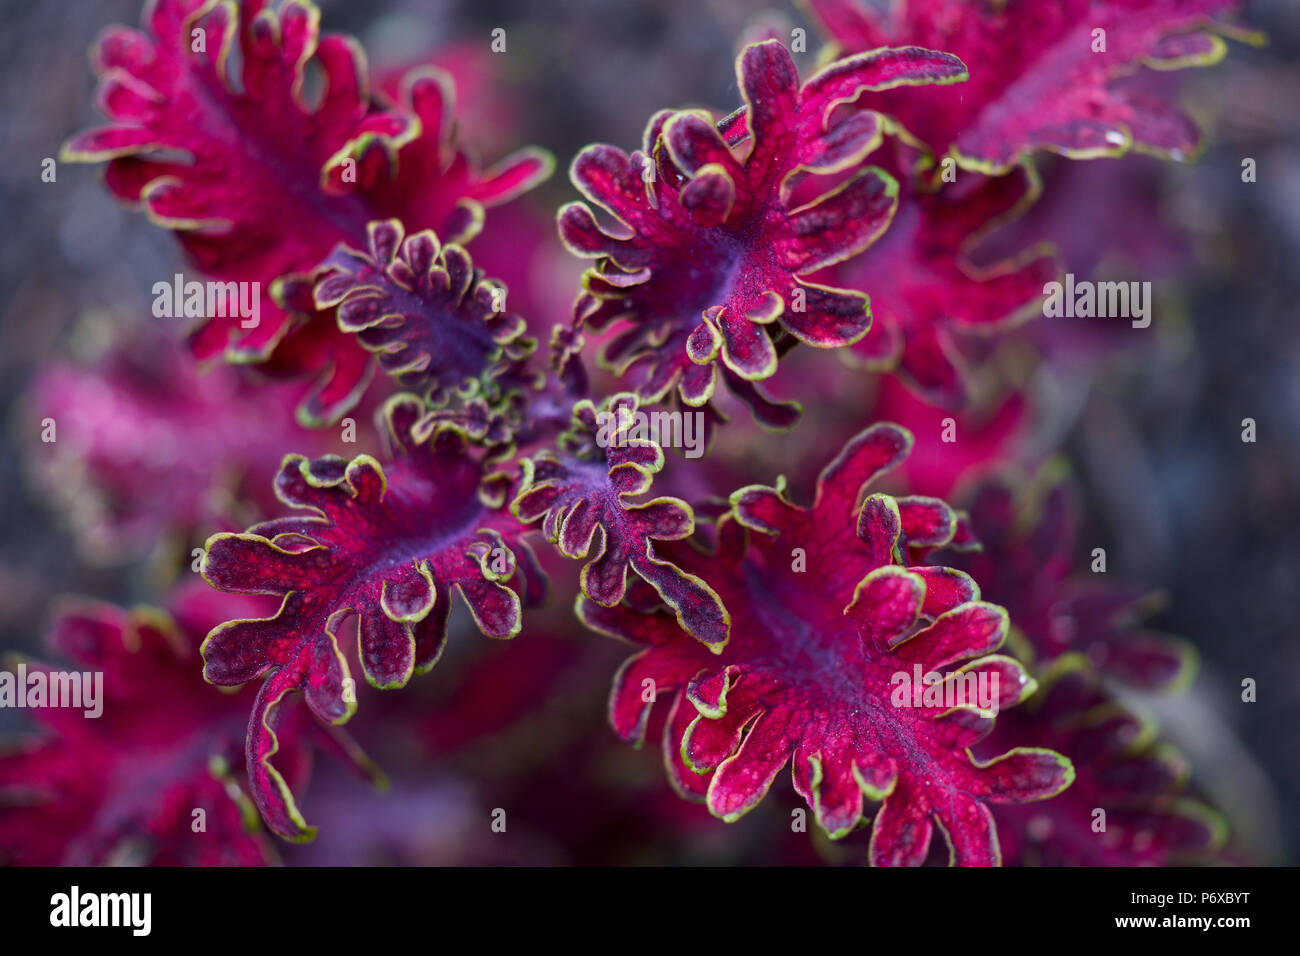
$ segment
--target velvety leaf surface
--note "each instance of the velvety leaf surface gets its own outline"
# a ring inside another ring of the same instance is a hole
[[[392,449],[392,462],[385,466],[366,454],[352,460],[287,456],[275,484],[278,497],[301,514],[262,523],[241,534],[220,534],[209,539],[202,570],[207,581],[221,591],[278,595],[283,603],[271,618],[232,620],[213,629],[203,644],[204,675],[212,684],[235,685],[257,679],[263,680],[250,723],[247,748],[255,798],[273,831],[291,839],[313,836],[270,758],[276,753],[275,714],[285,694],[302,690],[310,709],[323,720],[337,725],[348,721],[356,706],[355,684],[338,643],[340,626],[356,618],[359,657],[368,682],[383,689],[404,686],[414,672],[430,670],[443,650],[452,595],[459,592],[482,634],[499,638],[513,637],[521,627],[519,591],[526,590],[525,570],[535,579],[540,573],[519,537],[523,528],[503,505],[505,489],[485,455],[472,449],[460,429],[443,427],[419,442],[410,433],[423,411],[422,403],[410,395],[393,398],[385,409],[384,424]]]
[[[720,519],[716,554],[677,544],[671,556],[715,586],[733,617],[732,640],[716,658],[686,636],[666,613],[580,601],[579,612],[588,625],[645,647],[620,668],[610,698],[611,722],[623,738],[640,741],[654,699],[666,695],[672,701],[665,746],[669,770],[683,794],[703,794],[711,813],[733,821],[759,802],[781,769],[792,763],[794,785],[831,837],[844,837],[863,821],[867,800],[883,801],[872,823],[871,860],[878,865],[918,864],[925,859],[936,825],[945,833],[955,864],[996,865],[1000,858],[990,804],[1044,799],[1067,787],[1074,774],[1068,761],[1050,750],[1018,747],[984,763],[973,759],[968,749],[988,734],[996,712],[1032,692],[1033,683],[1017,662],[994,653],[1006,634],[1006,611],[981,600],[977,584],[963,573],[911,563],[958,532],[956,515],[939,500],[861,494],[866,484],[904,459],[911,437],[894,425],[876,425],[857,436],[821,474],[812,508],[795,505],[776,487],[752,486],[733,493],[731,513]],[[914,666],[955,690],[961,674],[985,675],[989,696],[951,694],[941,701],[899,692],[899,673],[911,678]]]
[[[842,56],[907,43],[953,53],[966,64],[971,78],[958,92],[919,86],[903,86],[866,97],[862,105],[891,116],[936,156],[951,154],[965,169],[1003,173],[1033,151],[1049,150],[1080,158],[1120,155],[1133,148],[1182,160],[1197,152],[1201,142],[1195,124],[1170,104],[1144,95],[1118,80],[1144,67],[1161,70],[1217,63],[1227,51],[1220,32],[1246,36],[1229,21],[1242,4],[1236,0],[1012,0],[1005,2],[937,0],[896,0],[875,5],[861,0],[802,0]]]
[[[64,159],[106,163],[107,186],[122,200],[139,204],[154,222],[174,231],[196,269],[223,280],[261,283],[261,316],[256,327],[244,328],[240,318],[207,317],[192,340],[200,359],[223,354],[236,363],[267,361],[282,374],[312,374],[320,388],[304,405],[303,417],[318,422],[334,420],[357,399],[369,363],[354,341],[331,329],[332,320],[300,316],[274,292],[274,279],[311,270],[339,241],[362,243],[370,221],[396,216],[414,231],[432,227],[445,242],[465,242],[482,228],[484,207],[507,201],[549,175],[552,160],[540,151],[526,150],[484,173],[454,140],[452,83],[445,72],[428,68],[410,75],[401,102],[392,108],[372,108],[365,56],[352,38],[320,34],[318,9],[307,0],[294,0],[274,8],[262,0],[212,4],[197,0],[159,0],[149,5],[143,30],[119,27],[105,31],[91,58],[100,82],[98,102],[111,124],[76,136],[63,148]],[[318,103],[306,101],[303,76],[318,69],[325,83]]]

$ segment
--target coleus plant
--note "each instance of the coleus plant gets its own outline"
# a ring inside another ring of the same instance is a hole
[[[355,403],[370,374],[370,358],[355,338],[294,294],[337,242],[363,242],[369,222],[391,216],[436,230],[443,242],[466,242],[482,231],[485,208],[508,201],[550,175],[553,163],[545,152],[526,149],[484,172],[455,139],[451,78],[439,70],[418,70],[408,74],[401,107],[373,100],[365,56],[354,39],[320,35],[319,12],[309,1],[272,6],[263,0],[236,4],[196,0],[158,0],[146,8],[145,31],[121,27],[104,32],[91,57],[100,81],[97,101],[112,123],[72,138],[62,150],[65,160],[106,162],[106,184],[117,197],[140,205],[154,222],[174,231],[194,266],[217,278],[261,283],[260,322],[248,330],[235,318],[209,318],[191,335],[195,358],[259,363],[268,374],[315,379],[298,412],[308,425],[333,421]],[[315,106],[306,101],[303,88],[309,67],[324,74],[324,92]]]
[[[1230,2],[1165,0],[1059,3],[1048,17],[1022,3],[919,2],[885,8],[835,0],[808,3],[834,41],[806,77],[779,39],[747,44],[735,62],[740,101],[729,110],[667,109],[650,116],[639,151],[591,145],[574,157],[569,176],[585,200],[558,209],[558,236],[574,255],[591,261],[569,316],[516,314],[471,240],[494,225],[490,209],[532,189],[552,171],[549,155],[529,148],[484,171],[457,137],[448,75],[422,67],[374,92],[357,43],[321,33],[310,2],[155,0],[141,30],[110,29],[93,54],[108,126],[72,138],[64,157],[105,163],[108,188],[175,233],[192,267],[216,279],[260,284],[263,318],[255,328],[208,316],[189,335],[194,358],[257,366],[265,379],[310,380],[296,416],[303,425],[329,424],[354,406],[377,368],[376,454],[288,454],[266,483],[276,498],[245,531],[217,524],[200,561],[214,613],[201,643],[202,675],[211,685],[256,687],[242,755],[222,744],[222,773],[243,762],[251,798],[272,833],[292,841],[315,835],[294,797],[307,727],[339,732],[357,708],[356,666],[376,689],[398,689],[437,663],[458,620],[493,638],[527,640],[529,611],[548,600],[543,563],[578,560],[575,620],[639,648],[615,675],[608,714],[616,734],[635,745],[660,720],[668,778],[678,793],[731,822],[759,804],[784,767],[824,833],[838,840],[862,830],[872,864],[923,864],[944,836],[950,862],[1160,862],[1217,844],[1175,794],[1182,774],[1134,733],[1099,681],[1168,687],[1182,672],[1178,647],[1132,626],[1130,591],[1074,587],[1060,495],[1051,496],[1042,528],[1028,532],[1003,488],[986,487],[967,514],[934,497],[895,490],[901,473],[922,487],[951,485],[952,468],[906,462],[914,437],[902,425],[862,419],[818,476],[807,507],[784,479],[730,490],[711,478],[707,463],[670,460],[661,423],[696,414],[714,439],[734,397],[767,429],[794,428],[803,408],[765,391],[782,358],[801,345],[836,351],[866,374],[888,374],[885,407],[969,401],[954,331],[1004,334],[1032,311],[1058,264],[1044,248],[980,270],[970,254],[985,235],[1035,201],[1041,188],[1028,157],[1045,148],[1083,159],[1139,147],[1183,157],[1195,150],[1194,131],[1168,107],[1115,84],[1120,72],[1204,63],[1221,54]],[[155,680],[155,664],[118,650],[171,645],[136,617],[104,608],[78,618],[130,688]],[[92,855],[134,827],[166,848],[174,814],[126,793],[119,828],[67,841]],[[207,754],[236,697],[207,715],[185,700],[173,731],[188,755]],[[1089,848],[1075,811],[1103,800],[1134,832]],[[5,781],[63,774],[59,747],[91,746],[70,726],[44,759],[2,764]],[[1000,454],[1026,400],[1012,393],[979,458]],[[171,707],[165,694],[138,704],[123,690],[120,707]],[[1074,713],[1115,715],[1084,734]],[[1098,26],[1111,44],[1104,60],[1088,48]],[[315,103],[303,92],[309,69],[324,78]],[[525,333],[553,324],[549,350]],[[62,653],[85,658],[87,644],[59,640]],[[237,843],[230,852],[252,860],[262,845]],[[600,374],[587,373],[589,346],[599,347]],[[109,453],[99,470],[131,472]],[[182,420],[190,406],[158,411]]]

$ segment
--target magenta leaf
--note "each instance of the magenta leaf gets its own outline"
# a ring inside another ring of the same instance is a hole
[[[616,224],[603,227],[587,204],[571,203],[559,212],[560,235],[574,254],[598,260],[583,279],[586,293],[575,306],[575,322],[601,331],[619,320],[631,323],[606,349],[602,358],[622,375],[635,367],[639,397],[656,402],[675,387],[686,404],[701,406],[713,395],[719,367],[731,388],[746,391],[760,421],[773,427],[788,427],[790,410],[774,406],[754,383],[773,375],[780,352],[800,342],[827,349],[849,345],[866,335],[871,319],[865,294],[817,285],[807,275],[862,252],[885,232],[897,207],[898,184],[892,176],[863,162],[881,141],[881,122],[870,112],[841,118],[834,108],[865,91],[904,82],[958,82],[965,74],[955,57],[920,49],[874,51],[831,66],[801,85],[792,58],[777,40],[748,45],[737,60],[737,78],[747,104],[742,114],[717,129],[708,116],[695,111],[661,112],[649,121],[643,150],[629,155],[609,145],[590,146],[574,160],[570,177],[586,198],[615,218]],[[842,175],[840,182],[809,190],[813,176]]]
[[[1027,651],[1037,669],[1045,667],[1068,651],[1080,653],[1107,676],[1139,688],[1171,690],[1189,683],[1196,669],[1196,650],[1187,642],[1143,628],[1140,620],[1152,608],[1152,596],[1142,590],[1110,582],[1088,570],[1073,574],[1077,537],[1075,507],[1067,480],[1048,473],[1046,486],[1038,494],[1030,483],[1017,484],[1007,479],[989,479],[976,490],[970,512],[971,531],[982,548],[953,558],[953,563],[977,577],[991,598],[1007,606],[1018,632],[1028,643]]]
[[[789,502],[780,486],[743,488],[732,496],[732,511],[720,521],[716,554],[676,545],[670,556],[714,585],[733,618],[732,639],[719,656],[711,656],[662,612],[580,601],[579,613],[591,627],[646,646],[620,669],[611,696],[611,722],[624,739],[640,740],[655,695],[673,696],[665,757],[682,793],[702,793],[712,814],[734,821],[760,801],[781,769],[793,762],[794,785],[831,837],[844,837],[863,821],[866,800],[882,801],[872,826],[871,859],[875,864],[918,864],[924,860],[936,824],[947,837],[953,863],[992,865],[1001,859],[990,804],[1045,799],[1067,787],[1074,775],[1069,761],[1049,749],[1017,748],[981,762],[968,749],[989,733],[997,711],[1032,693],[1034,683],[1016,661],[994,653],[1006,635],[1006,611],[982,601],[975,581],[958,571],[903,563],[958,533],[956,515],[940,501],[862,494],[863,486],[905,458],[912,439],[895,425],[876,425],[856,437],[822,473],[811,509]],[[931,701],[900,694],[898,676],[921,671],[947,689],[984,680],[989,696]]]
[[[289,839],[306,839],[313,834],[299,813],[287,786],[269,759],[276,753],[275,710],[287,692],[302,690],[310,709],[323,720],[337,725],[348,721],[356,707],[355,687],[338,640],[341,625],[356,617],[360,660],[368,682],[380,688],[403,687],[414,673],[430,670],[444,650],[452,591],[460,593],[481,633],[496,638],[514,637],[521,625],[519,590],[527,590],[526,578],[540,573],[519,537],[524,529],[503,506],[503,477],[491,471],[492,459],[470,447],[463,432],[453,426],[436,430],[421,443],[410,435],[424,408],[413,395],[390,399],[383,416],[394,459],[387,467],[365,454],[352,459],[287,457],[276,480],[277,494],[286,505],[308,513],[258,524],[243,534],[218,534],[209,539],[203,566],[204,578],[219,591],[280,596],[282,606],[274,617],[234,620],[214,628],[202,646],[205,679],[225,686],[263,679],[250,724],[247,748],[255,798],[273,830]]]
[[[169,331],[139,324],[121,329],[111,348],[92,364],[52,363],[38,373],[27,401],[33,423],[49,418],[58,423],[57,441],[34,443],[31,464],[42,488],[76,536],[81,552],[100,563],[120,562],[203,537],[215,528],[235,528],[271,514],[278,505],[266,481],[277,469],[287,445],[323,453],[332,447],[329,434],[301,429],[284,413],[299,387],[249,383],[237,368],[219,367],[198,376],[182,342]]]
[[[1031,420],[1032,408],[1028,395],[1019,390],[979,398],[958,413],[930,404],[893,377],[882,377],[871,412],[872,419],[896,422],[909,430],[916,438],[916,445],[902,467],[909,488],[925,494],[948,497],[970,477],[984,474],[1000,462],[1017,459]],[[960,441],[945,441],[945,418],[953,418]]]
[[[559,454],[546,450],[522,462],[525,475],[511,509],[527,525],[540,520],[542,533],[566,557],[586,560],[581,573],[582,592],[602,607],[619,604],[627,591],[629,568],[650,585],[673,610],[678,623],[701,642],[717,651],[727,642],[730,620],[714,591],[699,578],[657,555],[655,542],[679,541],[695,532],[694,513],[688,503],[673,497],[634,500],[648,492],[665,459],[661,445],[640,433],[638,398],[626,392],[607,399],[598,409],[589,399],[578,402],[573,408],[573,425],[561,438]]]
[[[521,337],[526,327],[523,317],[505,310],[506,289],[477,273],[465,249],[456,245],[442,246],[431,229],[406,237],[401,222],[390,220],[369,225],[367,251],[339,247],[324,264],[313,295],[317,309],[338,309],[339,328],[354,335],[364,348],[376,355],[379,365],[405,387],[419,390],[432,405],[443,406],[455,395],[467,400],[484,396],[499,401],[501,388],[498,380],[507,372],[518,368],[536,346],[533,340]]]
[[[868,256],[859,257],[834,268],[831,281],[872,292],[874,321],[867,335],[850,347],[853,359],[871,370],[891,370],[930,401],[951,408],[961,408],[968,399],[960,355],[953,333],[991,335],[1033,316],[1040,308],[1044,284],[1057,278],[1060,266],[1049,250],[1034,246],[1014,259],[979,268],[970,263],[970,252],[991,229],[1016,216],[1035,201],[1042,188],[1031,166],[1018,167],[1005,176],[991,177],[965,172],[956,183],[941,183],[933,192],[921,191],[907,172],[906,149],[901,142],[890,140],[895,159],[885,165],[899,178],[902,199],[893,226]]]

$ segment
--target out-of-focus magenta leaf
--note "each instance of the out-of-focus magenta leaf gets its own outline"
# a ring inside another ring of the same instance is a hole
[[[1041,307],[1044,284],[1058,278],[1060,268],[1051,250],[1043,244],[1022,250],[1013,258],[978,268],[971,263],[970,253],[990,231],[1017,217],[1036,200],[1041,187],[1031,166],[1024,165],[996,178],[965,172],[954,183],[941,183],[932,191],[921,191],[907,172],[909,150],[890,138],[892,161],[884,163],[900,181],[900,206],[892,227],[869,254],[833,268],[830,280],[851,288],[868,290],[872,296],[874,320],[869,333],[849,348],[851,358],[870,370],[892,371],[931,402],[950,408],[962,408],[969,396],[956,334],[991,336],[1033,316]]]
[[[39,371],[25,402],[35,423],[52,419],[54,441],[32,443],[29,464],[39,491],[52,499],[85,555],[95,561],[114,562],[140,557],[165,542],[178,548],[219,528],[234,529],[269,515],[278,505],[268,485],[287,447],[300,447],[319,455],[336,446],[332,436],[298,427],[288,412],[302,387],[253,383],[239,370],[220,366],[198,375],[177,336],[158,330],[136,328],[124,333],[94,364],[52,363]]]
[[[977,577],[989,597],[1008,607],[1016,634],[1024,638],[1036,669],[1044,668],[1066,652],[1077,652],[1110,677],[1139,688],[1168,690],[1187,685],[1195,673],[1196,651],[1188,642],[1144,628],[1140,621],[1149,612],[1153,596],[1141,589],[1108,581],[1105,575],[1084,570],[1074,574],[1078,541],[1076,507],[1069,484],[1060,474],[1048,469],[1040,477],[1038,487],[1009,478],[990,477],[975,490],[969,514],[970,528],[980,547],[952,557],[952,563]]]
[[[1189,772],[1182,755],[1154,737],[1154,729],[1100,688],[1086,663],[1076,655],[1059,658],[1032,699],[1003,718],[985,744],[991,751],[1011,741],[1053,748],[1071,759],[1079,772],[1072,787],[1057,798],[1034,806],[999,806],[994,810],[1006,862],[1020,865],[1073,866],[1167,866],[1203,862],[1223,845],[1227,824],[1217,811],[1184,793]]]
[[[958,91],[904,85],[872,94],[861,105],[888,115],[935,156],[952,155],[963,168],[989,173],[1004,173],[1033,151],[1048,150],[1080,158],[1121,155],[1131,148],[1183,160],[1198,152],[1201,140],[1195,124],[1170,104],[1129,89],[1117,80],[1144,67],[1162,71],[1217,63],[1227,52],[1221,33],[1248,40],[1255,38],[1232,22],[1241,0],[1012,0],[1000,3],[981,0],[895,0],[876,4],[861,0],[802,0],[841,56],[885,46],[913,44],[953,53],[967,65],[970,80]]]
[[[276,853],[259,828],[257,813],[241,785],[242,739],[251,693],[225,694],[201,681],[198,645],[207,629],[231,613],[255,614],[268,610],[265,600],[240,596],[215,601],[210,589],[197,582],[175,591],[168,611],[144,607],[128,610],[84,599],[63,605],[51,633],[51,652],[67,664],[26,662],[29,673],[66,674],[65,668],[102,676],[101,716],[89,717],[84,708],[45,707],[29,711],[43,732],[6,750],[0,761],[0,861],[20,865],[258,865],[276,860]],[[301,787],[310,768],[312,742],[334,752],[339,746],[300,708],[287,708],[279,727],[280,763],[288,777]]]

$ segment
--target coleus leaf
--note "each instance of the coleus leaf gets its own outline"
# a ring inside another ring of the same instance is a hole
[[[966,75],[956,57],[915,48],[875,51],[837,63],[801,84],[792,57],[777,40],[748,45],[737,59],[737,79],[748,105],[720,131],[705,113],[661,111],[649,121],[642,150],[629,155],[607,144],[588,147],[573,162],[570,178],[585,197],[618,221],[603,227],[586,203],[570,203],[559,212],[560,235],[574,254],[598,260],[584,277],[585,294],[575,304],[575,322],[601,331],[619,320],[632,323],[605,351],[603,359],[623,375],[636,366],[637,392],[644,401],[658,401],[674,387],[688,405],[703,406],[714,393],[719,368],[732,390],[744,390],[761,423],[788,426],[789,411],[773,405],[754,384],[773,375],[781,350],[801,341],[821,348],[837,348],[860,340],[871,324],[866,295],[809,282],[808,274],[861,253],[887,229],[897,206],[898,183],[884,171],[863,164],[882,139],[879,119],[869,112],[842,118],[834,108],[866,91],[905,82],[955,83]],[[845,174],[844,182],[822,191],[797,189],[814,175]]]
[[[987,478],[975,491],[969,514],[970,530],[981,547],[952,558],[952,563],[979,578],[988,596],[1009,608],[1016,635],[1028,644],[1023,653],[1042,669],[1069,651],[1081,654],[1105,675],[1137,688],[1170,690],[1187,684],[1196,673],[1195,649],[1185,641],[1143,628],[1140,621],[1152,606],[1151,595],[1141,589],[1105,582],[1096,574],[1073,574],[1077,535],[1076,507],[1068,480],[1059,471],[1047,470],[1033,483],[1006,478]]]
[[[952,155],[963,168],[990,173],[1004,173],[1033,151],[1048,150],[1079,158],[1120,155],[1131,149],[1184,159],[1199,150],[1199,134],[1193,122],[1168,104],[1116,81],[1144,67],[1162,70],[1217,63],[1227,52],[1219,33],[1250,40],[1252,36],[1231,24],[1229,17],[1243,5],[1237,0],[1058,0],[1046,8],[1035,0],[1010,0],[1004,3],[909,0],[876,5],[857,0],[802,0],[842,56],[886,46],[913,44],[951,52],[967,64],[971,78],[958,95],[922,86],[903,86],[870,96],[862,105],[889,115],[934,156]]]
[[[694,512],[688,503],[670,496],[636,501],[647,492],[664,463],[664,452],[638,419],[639,403],[635,395],[624,393],[609,397],[598,409],[589,399],[574,404],[572,426],[559,440],[559,454],[548,449],[522,461],[523,478],[511,508],[520,521],[530,524],[540,521],[543,534],[566,557],[586,560],[581,572],[581,591],[601,606],[617,605],[626,594],[629,568],[650,585],[673,611],[679,625],[715,652],[726,644],[731,622],[715,591],[697,576],[658,556],[656,542],[679,541],[695,532]]]
[[[77,669],[102,674],[101,715],[91,718],[78,708],[45,707],[30,711],[45,732],[0,755],[0,860],[17,865],[101,865],[125,863],[163,865],[257,865],[275,861],[275,852],[258,828],[257,814],[239,782],[242,740],[249,695],[225,694],[201,682],[197,648],[208,628],[232,611],[253,614],[266,609],[261,599],[238,597],[216,603],[209,588],[199,584],[180,588],[170,600],[170,611],[141,607],[130,610],[82,599],[62,606],[49,636],[54,653]],[[280,726],[281,764],[289,777],[301,785],[309,768],[312,743],[336,752],[355,749],[328,735],[299,708],[290,708]],[[61,673],[64,665],[27,663],[28,672]],[[193,830],[195,809],[204,810],[204,830]]]
[[[432,229],[407,237],[400,221],[388,220],[369,224],[367,249],[361,252],[341,245],[324,263],[313,294],[318,309],[338,309],[338,324],[378,358],[379,365],[405,387],[420,390],[430,404],[444,407],[454,394],[466,400],[483,397],[500,400],[499,380],[506,372],[517,369],[535,347],[535,341],[523,337],[525,319],[505,310],[506,289],[481,275],[462,246],[442,246]]]
[[[148,6],[144,31],[117,26],[104,34],[91,56],[100,82],[98,102],[112,123],[70,139],[61,155],[70,161],[107,162],[106,184],[120,199],[139,204],[154,222],[174,231],[194,266],[220,279],[261,283],[260,319],[255,328],[242,328],[240,317],[208,318],[192,339],[197,357],[270,363],[273,372],[318,375],[319,391],[308,398],[300,415],[314,423],[335,419],[358,398],[369,365],[356,343],[332,330],[332,318],[296,316],[274,280],[310,270],[340,241],[361,243],[370,221],[396,216],[413,229],[433,228],[445,242],[465,242],[482,228],[484,207],[508,201],[549,175],[553,163],[543,152],[527,149],[484,173],[454,140],[452,82],[442,71],[426,69],[410,75],[402,109],[372,109],[364,55],[353,39],[319,34],[319,11],[307,0],[292,0],[275,9],[262,0],[218,4],[199,0],[158,0]],[[308,104],[303,89],[308,69],[320,70],[326,86],[318,104]]]
[[[921,191],[907,172],[909,150],[891,137],[892,162],[885,163],[900,181],[901,201],[893,226],[868,256],[859,257],[832,269],[832,281],[872,293],[874,321],[868,334],[849,348],[851,359],[873,370],[891,370],[930,401],[948,408],[961,408],[970,397],[953,333],[992,335],[1032,316],[1041,304],[1044,284],[1058,278],[1059,264],[1049,248],[1036,245],[1013,259],[978,268],[970,262],[970,252],[996,227],[1017,216],[1037,199],[1041,186],[1032,166],[1025,165],[997,178],[965,173],[955,183],[940,183],[935,191]]]
[[[262,679],[248,734],[248,757],[255,799],[272,829],[288,839],[309,839],[315,832],[304,822],[282,777],[269,760],[276,753],[275,712],[286,693],[302,691],[311,710],[328,723],[343,724],[356,707],[355,687],[338,641],[339,629],[350,617],[357,620],[359,658],[368,682],[380,688],[396,688],[435,665],[444,648],[452,591],[459,592],[482,634],[498,638],[514,637],[521,625],[519,593],[542,574],[520,536],[524,528],[503,505],[509,479],[492,471],[493,458],[470,447],[462,430],[444,426],[419,442],[411,434],[425,410],[416,396],[398,395],[385,406],[382,424],[394,458],[386,467],[366,454],[352,459],[287,456],[276,480],[276,493],[285,504],[308,514],[265,522],[241,534],[217,534],[208,540],[203,577],[218,590],[280,596],[282,603],[274,617],[230,621],[213,629],[203,644],[204,677],[224,686]]]
[[[1227,827],[1220,813],[1185,793],[1188,770],[1182,755],[1155,737],[1155,728],[1103,690],[1085,659],[1074,653],[1061,658],[1045,673],[1042,686],[1026,704],[1005,716],[985,744],[991,748],[1012,740],[1052,748],[1068,756],[1079,770],[1074,785],[1058,798],[1036,806],[999,806],[994,811],[1007,862],[1056,866],[1104,866],[1179,865],[1206,859],[1223,845]]]
[[[883,801],[872,826],[871,861],[877,864],[918,864],[924,860],[936,825],[945,832],[954,863],[987,866],[1000,860],[990,804],[1045,799],[1069,785],[1074,773],[1067,759],[1047,749],[1016,748],[986,762],[974,760],[968,750],[991,730],[995,712],[1033,691],[1033,681],[1013,659],[993,654],[1006,634],[1006,611],[982,600],[974,580],[957,571],[911,563],[956,534],[957,515],[939,500],[861,494],[866,484],[904,459],[912,439],[896,425],[876,425],[857,436],[821,474],[811,509],[789,502],[781,487],[750,486],[731,495],[732,510],[719,521],[716,554],[676,545],[671,557],[710,581],[733,616],[732,640],[718,657],[711,657],[664,613],[622,605],[608,609],[580,598],[579,615],[594,628],[647,646],[619,669],[611,696],[611,723],[624,739],[640,741],[654,698],[671,694],[665,759],[683,794],[702,793],[711,813],[732,821],[757,805],[782,767],[792,762],[794,785],[832,838],[847,835],[863,820],[866,799]],[[913,706],[911,695],[898,695],[898,673],[910,677],[915,668],[941,676],[946,687],[979,673],[997,690],[984,701]]]
[[[959,412],[951,413],[947,409],[929,404],[892,376],[884,376],[877,379],[878,386],[870,414],[873,420],[896,422],[909,430],[916,438],[914,449],[900,468],[909,490],[924,495],[948,497],[971,479],[1021,456],[1031,421],[1031,406],[1024,392],[1017,389],[976,399]],[[949,417],[959,441],[945,441]]]

